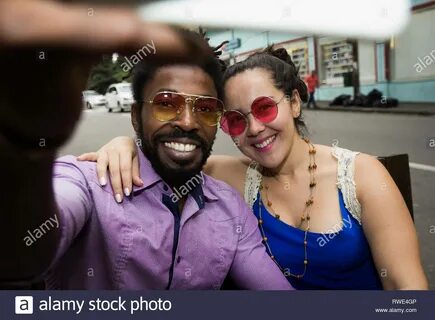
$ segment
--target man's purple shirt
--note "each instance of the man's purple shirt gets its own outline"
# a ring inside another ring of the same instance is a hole
[[[168,206],[168,199],[176,199],[173,192],[156,173],[143,153],[139,151],[140,174],[145,184],[141,187],[134,187],[130,197],[125,197],[121,205],[116,202],[110,186],[100,187],[97,176],[95,163],[77,161],[73,156],[65,156],[55,161],[53,185],[57,203],[61,237],[56,256],[46,278],[47,287],[54,289],[219,289],[228,274],[239,288],[259,290],[293,289],[277,266],[266,253],[255,217],[235,189],[206,175],[202,175],[202,181],[195,196],[189,193],[181,214],[177,216]]]

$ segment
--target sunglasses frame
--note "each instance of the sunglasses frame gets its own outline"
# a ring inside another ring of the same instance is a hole
[[[216,100],[221,103],[222,107],[222,111],[221,111],[215,124],[210,125],[205,123],[198,118],[196,119],[202,123],[207,126],[213,127],[218,125],[223,114],[225,109],[223,101],[215,97],[198,95],[183,93],[184,92],[163,91],[159,91],[154,95],[152,99],[147,101],[142,101],[155,106],[154,100],[158,94],[176,94],[184,97],[184,105],[178,108],[177,109],[176,115],[173,119],[167,120],[161,120],[156,118],[153,112],[153,116],[157,121],[164,122],[170,122],[176,120],[178,120],[179,116],[183,113],[188,103],[192,104],[191,105],[192,114],[196,114],[195,105],[197,101],[202,98],[212,99]]]
[[[240,134],[236,135],[230,135],[228,132],[227,134],[233,137],[239,136],[243,134],[247,129],[249,125],[248,117],[250,113],[255,119],[255,120],[260,122],[264,124],[265,123],[269,123],[275,120],[277,118],[276,117],[272,120],[268,122],[264,122],[256,118],[252,113],[252,106],[254,102],[258,99],[263,98],[268,98],[272,100],[275,104],[276,108],[278,109],[279,102],[280,104],[284,98],[288,96],[287,94],[284,94],[279,100],[277,103],[272,96],[257,96],[251,104],[251,111],[247,112],[246,114],[238,110],[228,110],[224,111],[221,117],[221,120],[225,115],[225,113],[235,112],[238,113],[243,116],[244,119],[246,124],[245,129]],[[225,129],[224,131],[221,124],[220,127],[226,134]]]

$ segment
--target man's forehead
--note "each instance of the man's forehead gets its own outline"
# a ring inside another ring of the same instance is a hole
[[[165,66],[159,68],[145,90],[146,94],[153,94],[159,91],[163,88],[172,91],[182,92],[190,94],[214,96],[215,98],[217,95],[215,85],[211,76],[198,66],[192,65],[171,65]]]

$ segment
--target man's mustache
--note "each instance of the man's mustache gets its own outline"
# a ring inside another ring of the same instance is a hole
[[[153,140],[155,141],[153,142],[161,142],[169,139],[176,138],[187,138],[194,141],[199,143],[202,148],[207,147],[209,144],[201,137],[195,132],[191,131],[184,131],[180,129],[176,129],[174,130],[168,134],[161,133],[156,135]]]

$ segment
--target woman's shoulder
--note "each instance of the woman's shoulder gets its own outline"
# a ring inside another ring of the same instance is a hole
[[[216,179],[221,180],[225,182],[238,190],[242,194],[243,194],[245,175],[246,175],[246,171],[250,164],[251,160],[245,157],[237,157],[225,155],[212,155],[208,160],[204,168],[204,172],[209,175]]]
[[[328,146],[320,146],[325,152],[329,152],[337,163],[337,182],[348,183],[354,184],[357,198],[361,199],[364,193],[368,191],[376,184],[387,178],[389,174],[387,170],[377,158],[376,156],[335,146],[330,147]]]
[[[357,192],[358,199],[363,199],[364,194],[371,192],[375,190],[382,190],[386,182],[391,180],[391,176],[383,164],[374,156],[362,153],[358,155],[355,161],[355,182],[358,187]]]
[[[370,172],[376,171],[377,172],[383,172],[385,169],[379,160],[373,155],[336,146],[316,145],[317,152],[322,159],[329,165],[334,164],[338,167],[338,176],[340,175],[340,171],[348,177],[359,180],[364,177],[370,176]]]

